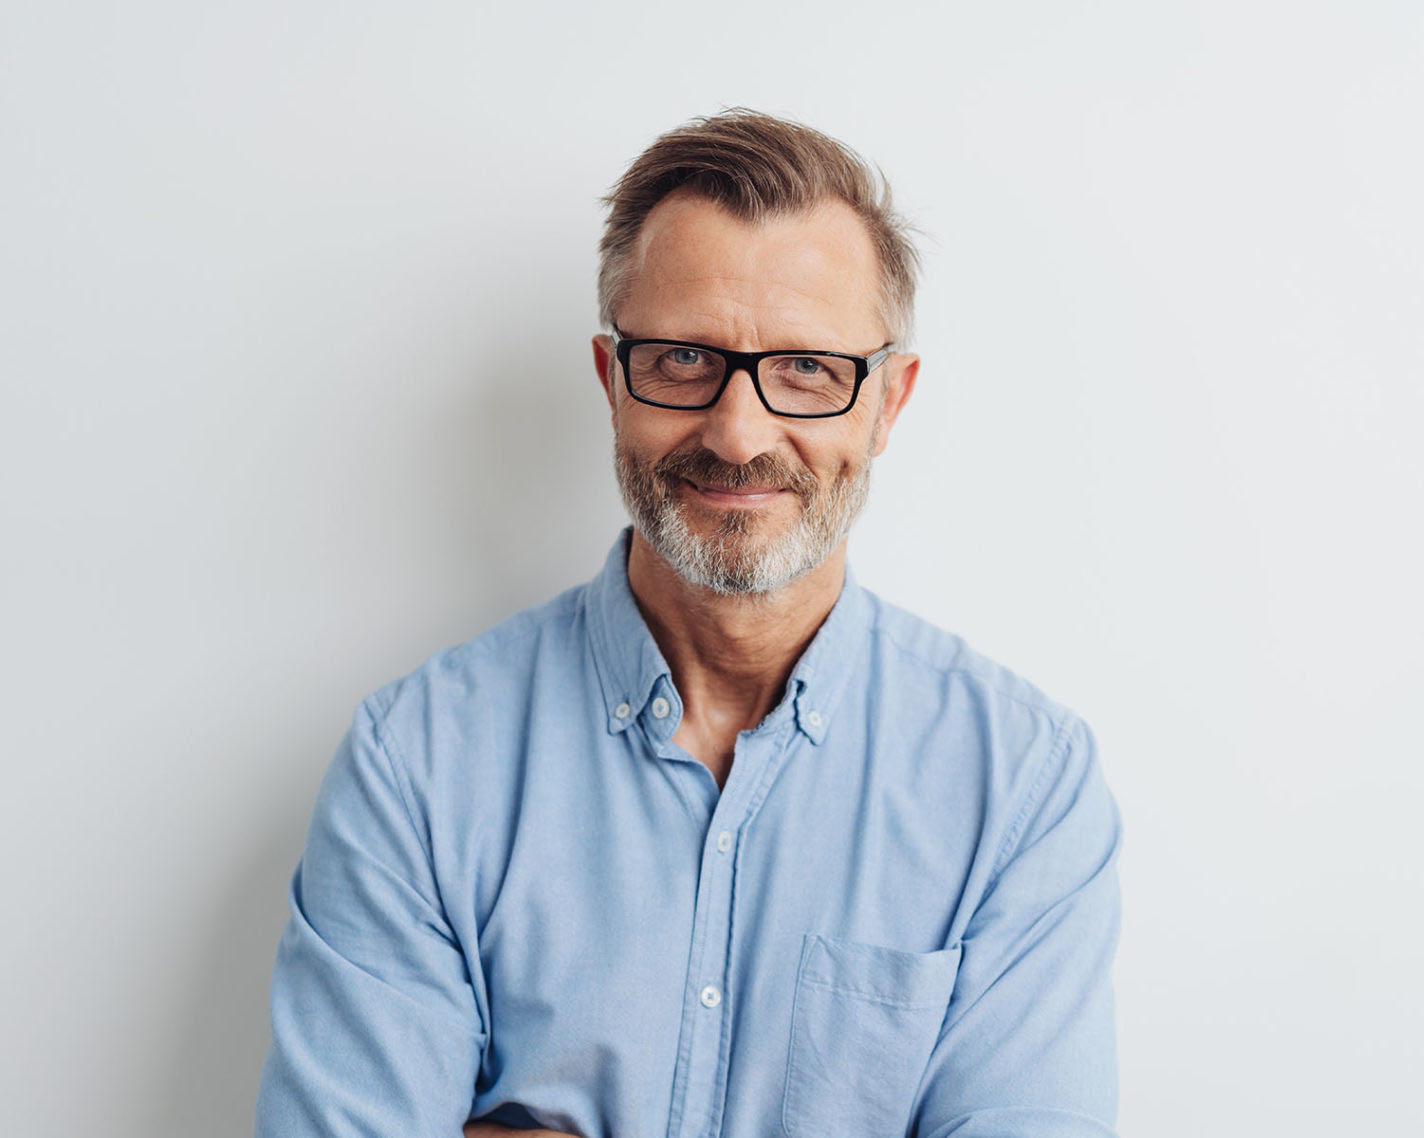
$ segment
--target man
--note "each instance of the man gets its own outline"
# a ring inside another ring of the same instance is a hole
[[[969,647],[859,588],[846,566],[846,534],[865,497],[869,471],[913,390],[920,361],[905,350],[915,256],[870,171],[840,144],[804,127],[738,110],[693,123],[654,142],[612,191],[599,290],[607,333],[593,338],[594,364],[612,413],[618,483],[633,520],[595,580],[434,658],[364,701],[324,780],[291,896],[272,986],[272,1042],[258,1099],[258,1136],[419,1136],[477,1138],[518,1129],[627,1138],[766,1135],[1081,1138],[1111,1135],[1117,1099],[1110,967],[1118,930],[1118,818],[1083,721]]]

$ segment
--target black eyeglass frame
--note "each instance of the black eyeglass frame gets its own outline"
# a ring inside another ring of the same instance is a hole
[[[626,390],[633,399],[646,405],[672,410],[703,411],[717,404],[735,371],[745,370],[750,377],[759,400],[768,412],[779,417],[810,419],[837,417],[853,409],[861,386],[871,372],[881,366],[892,351],[893,341],[887,343],[867,357],[842,352],[804,349],[783,349],[753,353],[739,352],[707,344],[658,338],[625,338],[615,323],[612,327],[615,356],[623,371]],[[849,402],[842,410],[828,412],[800,413],[779,411],[771,406],[760,384],[758,369],[759,361],[767,358],[786,355],[832,357],[853,361],[857,373]],[[633,348],[645,344],[664,344],[674,347],[686,347],[714,353],[724,358],[728,367],[711,399],[699,405],[667,404],[638,395],[632,387],[628,360]]]

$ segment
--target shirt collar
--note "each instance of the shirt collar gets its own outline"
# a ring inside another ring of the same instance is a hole
[[[639,611],[626,575],[632,531],[631,526],[624,529],[613,544],[602,569],[587,587],[584,607],[605,706],[607,730],[614,734],[626,729],[651,708],[648,723],[654,734],[672,736],[683,710],[667,664]],[[861,649],[870,623],[870,602],[847,565],[840,597],[793,669],[784,698],[767,718],[768,722],[794,714],[796,726],[816,744],[822,743]]]

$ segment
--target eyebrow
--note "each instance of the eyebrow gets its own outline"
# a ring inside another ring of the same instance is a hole
[[[635,335],[615,324],[613,329],[620,339],[643,339],[686,343],[721,351],[755,354],[767,352],[835,352],[852,355],[873,354],[864,352],[851,348],[839,348],[831,346],[829,337],[825,341],[807,340],[800,342],[780,342],[775,346],[764,348],[739,348],[694,334],[682,335],[660,332],[654,335]]]

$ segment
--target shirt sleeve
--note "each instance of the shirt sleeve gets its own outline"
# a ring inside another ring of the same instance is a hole
[[[1121,904],[1115,865],[1121,841],[1120,815],[1098,767],[1094,736],[1083,722],[1071,719],[1061,732],[1016,819],[1005,836],[990,883],[963,936],[961,964],[947,1013],[927,1070],[912,1131],[916,1138],[1113,1138],[1118,1093],[1113,995],[1110,973],[1119,933]]]
[[[290,916],[279,943],[271,988],[271,1043],[261,1075],[256,1112],[256,1138],[372,1138],[390,1136],[453,1138],[468,1118],[486,1034],[462,948],[447,921],[421,828],[409,806],[405,769],[395,761],[368,703],[362,703],[321,784],[302,855],[289,887]]]

